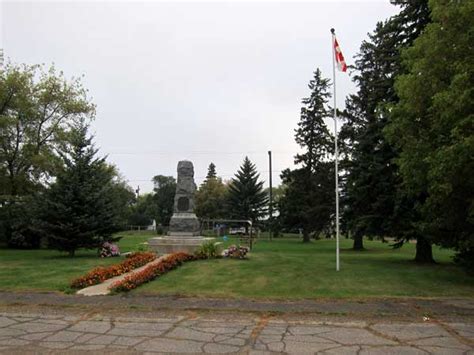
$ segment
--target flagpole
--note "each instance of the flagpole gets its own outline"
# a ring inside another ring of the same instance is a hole
[[[0,27],[0,70],[4,70],[4,57],[3,40],[3,34],[1,26]],[[2,18],[3,14],[3,4],[1,0],[0,1],[0,18]]]
[[[334,110],[333,114],[334,124],[335,146],[335,186],[336,208],[336,271],[340,271],[339,238],[339,195],[338,172],[338,143],[337,126],[336,103],[336,85],[335,62],[335,32],[334,28],[331,29],[332,37],[332,53],[333,75],[333,90]]]

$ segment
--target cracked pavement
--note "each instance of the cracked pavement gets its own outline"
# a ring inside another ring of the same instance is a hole
[[[118,312],[60,309],[45,311],[38,308],[29,311],[13,308],[0,310],[0,353],[10,354],[15,353],[49,354],[54,353],[117,353],[122,354],[147,353],[223,353],[266,354],[278,353],[301,354],[474,354],[474,324],[468,319],[419,322],[387,319],[362,320],[327,318],[316,315],[295,315],[291,316],[248,313],[229,313],[184,311],[167,313],[140,312],[122,311]]]

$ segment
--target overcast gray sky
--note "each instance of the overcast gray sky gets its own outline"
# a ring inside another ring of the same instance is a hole
[[[142,191],[152,191],[151,177],[158,174],[176,176],[176,165],[179,160],[188,159],[194,163],[196,180],[199,184],[205,176],[210,162],[216,163],[218,175],[230,180],[246,154],[255,163],[264,180],[268,180],[268,149],[273,151],[274,182],[278,185],[280,171],[293,165],[293,157],[298,149],[294,141],[294,129],[299,119],[301,99],[309,94],[307,84],[318,66],[326,77],[332,78],[330,28],[334,26],[346,61],[350,64],[362,41],[378,22],[394,14],[399,10],[387,0],[370,1],[254,2],[122,2],[73,2],[69,1],[43,2],[3,1],[1,15],[2,44],[6,58],[17,63],[53,63],[69,77],[85,75],[83,82],[98,107],[93,129],[98,147],[119,170],[134,188],[139,184]],[[338,107],[342,108],[346,94],[355,91],[348,74],[337,73]]]

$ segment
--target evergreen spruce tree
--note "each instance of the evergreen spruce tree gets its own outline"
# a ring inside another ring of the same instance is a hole
[[[96,158],[97,150],[93,147],[92,138],[87,136],[87,126],[81,122],[72,133],[70,153],[61,155],[66,167],[58,174],[56,180],[46,192],[42,201],[42,212],[41,219],[44,232],[47,237],[49,247],[62,251],[68,252],[70,256],[74,256],[77,249],[82,248],[97,248],[105,241],[110,240],[113,233],[118,231],[120,211],[117,207],[117,202],[114,196],[113,179],[115,175],[114,170],[105,163],[105,158]]]
[[[347,120],[341,130],[340,137],[345,146],[342,150],[346,157],[341,165],[347,173],[343,180],[343,202],[345,206],[343,216],[345,228],[351,231],[354,239],[354,249],[359,250],[363,249],[363,236],[381,237],[388,236],[398,237],[402,233],[413,237],[413,231],[399,229],[409,217],[404,211],[410,210],[409,205],[411,201],[403,197],[398,169],[394,162],[397,152],[394,146],[387,141],[383,130],[390,121],[389,106],[398,101],[394,86],[395,77],[403,72],[400,54],[401,50],[411,45],[429,21],[429,11],[426,0],[399,3],[403,8],[401,12],[387,21],[378,23],[374,32],[369,36],[369,40],[363,42],[359,53],[356,57],[354,82],[358,85],[358,92],[348,98],[343,116]],[[432,248],[424,243],[421,235],[416,235],[420,240],[419,247]]]
[[[334,163],[330,161],[323,161],[318,164],[315,173],[310,173],[308,169],[303,168],[291,170],[289,169],[284,170],[281,175],[282,182],[286,188],[285,193],[278,202],[279,214],[278,221],[281,226],[289,230],[296,230],[301,228],[303,233],[303,242],[310,242],[310,237],[312,233],[317,239],[321,233],[328,237],[332,231],[335,210],[334,177]]]
[[[266,193],[263,188],[263,181],[259,181],[259,174],[257,173],[255,165],[250,161],[248,157],[245,157],[242,165],[231,182],[228,189],[228,197],[227,201],[229,212],[233,218],[250,220],[255,222],[261,217],[265,215],[268,198]]]
[[[206,180],[213,179],[217,178],[216,169],[216,168],[215,164],[211,162],[208,168],[208,172],[206,178]]]
[[[323,120],[331,117],[331,111],[328,106],[328,101],[331,96],[329,89],[329,80],[322,77],[323,76],[319,68],[314,72],[314,76],[308,86],[311,91],[310,97],[302,99],[303,106],[301,109],[301,114],[297,129],[295,131],[295,141],[305,152],[295,155],[295,164],[300,164],[311,173],[315,172],[318,165],[324,158],[328,158],[333,152],[334,139]]]
[[[333,152],[333,137],[325,124],[324,119],[331,117],[331,111],[328,105],[328,101],[331,96],[329,92],[329,80],[322,77],[321,72],[318,68],[308,86],[311,91],[311,96],[302,100],[301,118],[295,133],[295,140],[304,151],[295,156],[295,164],[300,164],[301,168],[292,171],[288,169],[281,173],[282,181],[287,187],[284,195],[279,201],[280,213],[280,222],[289,229],[303,228],[303,242],[309,242],[311,233],[318,235],[323,232],[329,233],[331,218],[335,208],[334,185],[334,171],[333,162],[328,160]]]

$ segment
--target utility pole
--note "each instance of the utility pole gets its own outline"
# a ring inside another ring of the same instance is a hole
[[[135,192],[136,192],[137,198],[140,196],[140,186],[138,186]]]
[[[272,152],[268,150],[269,160],[269,222],[270,230],[269,228],[270,236],[270,240],[274,239],[273,238],[273,201],[272,180]]]

